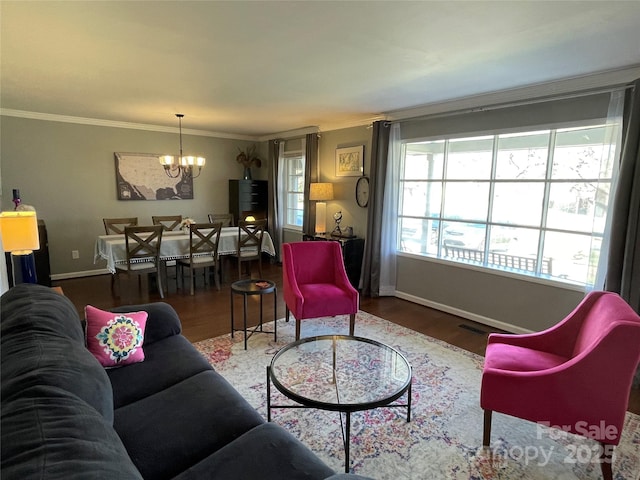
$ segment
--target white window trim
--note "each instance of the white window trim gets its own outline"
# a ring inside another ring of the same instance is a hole
[[[304,166],[305,164],[305,150],[298,150],[281,152],[280,157],[280,162],[283,166],[282,170],[283,176],[283,216],[282,220],[283,230],[291,231],[298,233],[302,233],[304,224],[299,226],[287,223],[288,203],[287,204],[289,191],[288,189],[289,167],[288,162],[293,159],[302,158]],[[303,216],[304,214],[304,204],[303,206]],[[304,191],[299,193],[304,193]],[[304,140],[303,145],[304,147]],[[303,176],[304,178],[304,171]]]

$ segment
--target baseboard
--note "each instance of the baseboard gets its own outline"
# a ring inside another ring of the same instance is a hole
[[[402,299],[425,306],[448,313],[489,326],[512,333],[532,333],[532,330],[527,329],[511,324],[503,322],[454,307],[429,300],[399,291],[395,291],[395,297]]]
[[[63,280],[68,279],[85,277],[101,275],[110,274],[109,269],[103,268],[105,269],[92,270],[86,271],[70,272],[58,274],[51,274],[51,280]]]
[[[379,296],[396,296],[396,291],[394,286],[380,286],[379,292]]]

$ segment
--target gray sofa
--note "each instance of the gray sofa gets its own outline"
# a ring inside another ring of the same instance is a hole
[[[8,291],[1,297],[1,385],[2,407],[1,430],[1,475],[2,480],[39,478],[56,479],[169,479],[219,478],[224,479],[305,479],[350,478],[346,475],[337,475],[311,451],[281,427],[265,421],[222,376],[218,374],[181,333],[181,326],[175,310],[166,303],[121,307],[113,311],[145,310],[149,313],[144,340],[144,362],[105,370],[85,347],[82,323],[69,299],[43,286],[22,284]]]

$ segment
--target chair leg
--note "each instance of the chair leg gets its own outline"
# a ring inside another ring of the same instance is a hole
[[[122,292],[121,285],[120,277],[119,273],[114,273],[111,280],[112,290],[114,293],[115,297],[120,297]],[[117,281],[117,294],[116,291],[115,285]]]
[[[355,319],[356,315],[354,314],[350,314],[350,321],[349,334],[350,336],[354,336],[355,326]]]
[[[189,268],[189,275],[190,291],[190,295],[194,296],[195,292],[195,273],[192,264]]]
[[[290,318],[290,311],[288,307],[288,306],[285,305],[285,321],[288,322],[289,322]]]
[[[227,282],[226,281],[227,276],[230,272],[230,267],[229,265],[231,261],[230,259],[226,259],[221,262],[220,267],[220,275],[221,283]]]
[[[156,276],[157,278],[158,289],[161,299],[164,299],[162,281],[162,275],[161,268],[158,268]]]
[[[300,332],[301,322],[300,318],[295,320],[296,324],[296,334],[295,339],[296,341],[300,339]]]
[[[600,458],[602,475],[604,480],[613,480],[612,469],[613,457],[613,445],[609,445],[602,443],[600,445],[602,454]]]
[[[213,272],[215,284],[218,291],[220,290],[220,276],[219,263],[215,263],[213,267]]]
[[[492,410],[484,410],[484,419],[483,442],[483,447],[489,447],[490,443],[491,428],[492,418]]]
[[[168,268],[166,260],[161,262],[162,275],[164,276],[165,284],[167,287],[168,288],[169,283]],[[157,274],[160,275],[160,273]]]
[[[260,279],[263,279],[262,268],[262,261],[261,256],[258,260],[258,264]]]

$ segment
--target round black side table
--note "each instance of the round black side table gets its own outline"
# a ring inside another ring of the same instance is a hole
[[[247,350],[247,340],[254,333],[273,333],[271,332],[263,331],[263,301],[264,295],[273,293],[274,297],[274,341],[277,341],[277,289],[275,283],[269,280],[257,279],[246,279],[232,283],[230,291],[231,313],[231,337],[233,338],[235,331],[244,331],[244,349]],[[260,295],[260,322],[252,329],[247,329],[247,298],[251,295]],[[243,296],[243,330],[236,329],[234,323],[234,294],[238,294]]]

